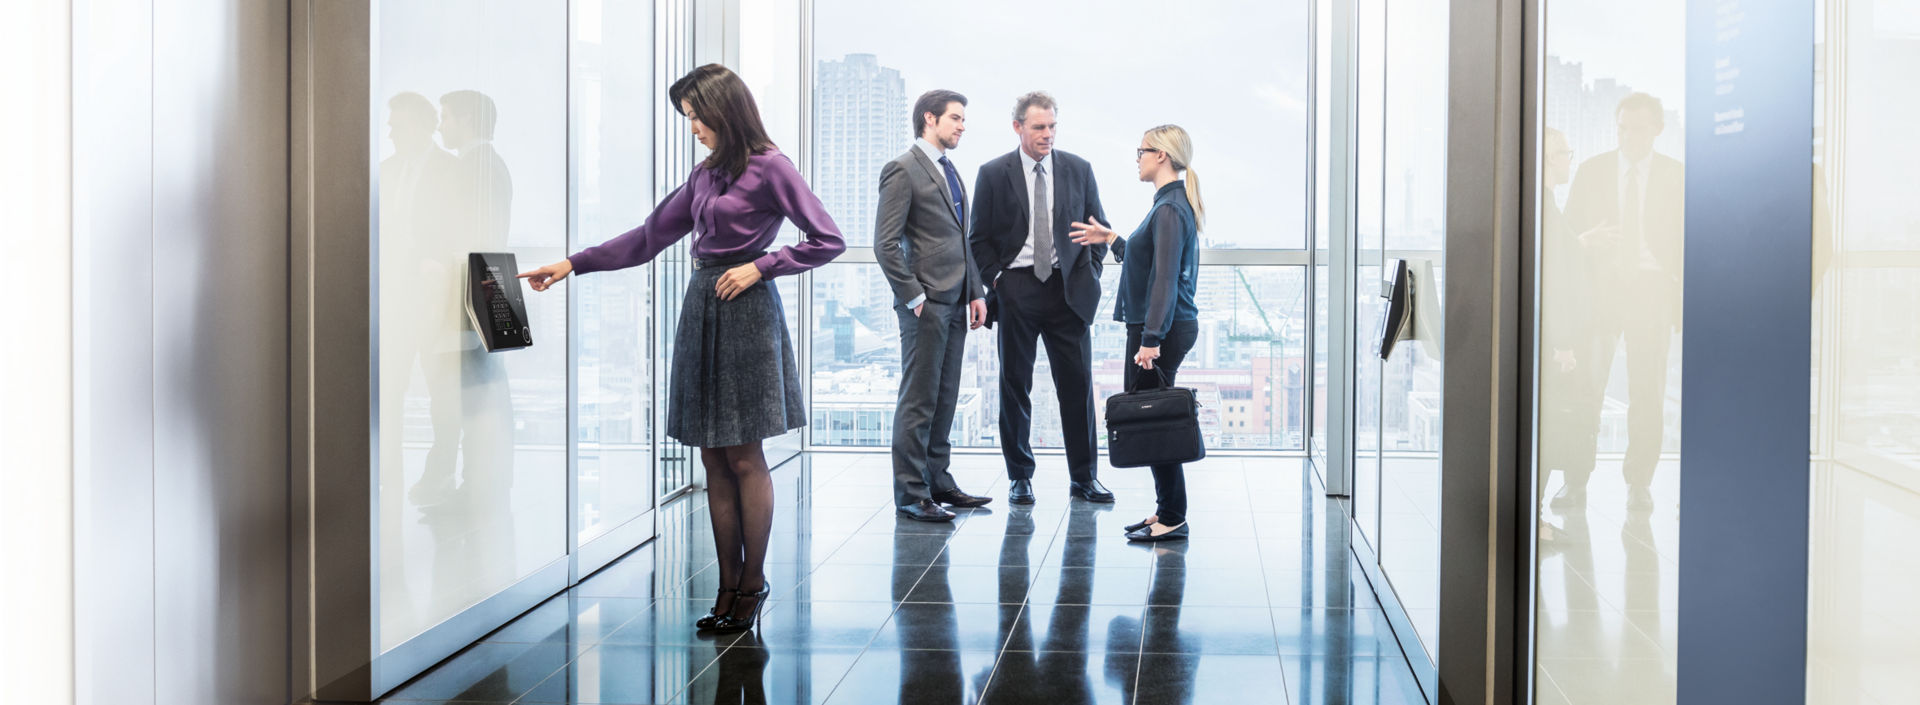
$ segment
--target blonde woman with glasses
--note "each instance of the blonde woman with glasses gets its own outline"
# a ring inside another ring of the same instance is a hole
[[[1175,125],[1163,125],[1146,131],[1136,152],[1139,179],[1156,187],[1150,212],[1132,234],[1126,238],[1097,221],[1072,223],[1072,239],[1083,245],[1106,244],[1123,267],[1113,319],[1126,325],[1128,362],[1123,376],[1127,391],[1172,385],[1182,360],[1195,344],[1198,332],[1196,299],[1199,259],[1198,233],[1205,220],[1197,173],[1192,169],[1193,149],[1187,131]],[[1125,528],[1127,540],[1145,542],[1186,539],[1189,533],[1183,466],[1179,464],[1152,465],[1157,497],[1157,513]]]

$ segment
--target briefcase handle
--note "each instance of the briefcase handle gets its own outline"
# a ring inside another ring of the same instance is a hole
[[[1158,379],[1159,383],[1156,389],[1165,389],[1173,387],[1171,381],[1167,376],[1164,367],[1156,365],[1152,370]],[[1136,380],[1134,388],[1126,390],[1129,392],[1142,391],[1138,385],[1138,378],[1136,375]]]

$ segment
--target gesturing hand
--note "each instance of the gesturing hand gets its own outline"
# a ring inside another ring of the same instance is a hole
[[[1082,222],[1076,221],[1071,224],[1070,236],[1073,241],[1084,246],[1089,245],[1110,244],[1119,237],[1116,232],[1099,223],[1097,218],[1089,216],[1089,222]]]
[[[757,265],[748,263],[730,269],[719,278],[716,284],[716,292],[721,300],[732,300],[747,289],[761,281],[762,277]]]
[[[570,260],[563,260],[536,269],[518,274],[516,278],[527,279],[530,286],[537,292],[543,292],[559,281],[567,277],[573,269]]]

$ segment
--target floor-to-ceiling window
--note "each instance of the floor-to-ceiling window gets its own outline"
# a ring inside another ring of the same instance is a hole
[[[1652,0],[1551,0],[1543,3],[1539,109],[1537,324],[1537,450],[1533,486],[1538,492],[1535,610],[1535,696],[1540,703],[1673,702],[1676,666],[1682,261],[1684,229],[1686,4]]]
[[[574,364],[578,542],[584,544],[640,516],[654,506],[658,476],[652,469],[656,378],[649,344],[655,303],[651,268],[643,267],[579,278],[572,283],[576,345]],[[650,158],[656,117],[665,100],[653,79],[655,17],[652,6],[594,0],[575,0],[573,15],[571,136],[573,144],[573,252],[612,237],[645,220],[654,203],[655,167]]]
[[[1920,136],[1912,128],[1912,115],[1920,105],[1910,88],[1920,65],[1920,7],[1913,3],[1829,0],[1818,4],[1824,32],[1818,38],[1814,194],[1813,350],[1814,410],[1809,582],[1808,704],[1898,703],[1912,699],[1910,668],[1920,656],[1912,635],[1920,626],[1920,610],[1906,592],[1920,573],[1920,554],[1910,548],[1920,533],[1920,369],[1920,319],[1913,314],[1920,288],[1920,205],[1912,196],[1920,182],[1911,160],[1920,150]]]
[[[848,236],[849,254],[814,273],[810,324],[812,443],[824,446],[887,446],[901,365],[893,298],[872,255],[879,169],[911,144],[909,105],[929,88],[955,89],[968,97],[968,130],[952,159],[970,184],[981,164],[1018,147],[1011,111],[1019,94],[1045,89],[1059,101],[1059,148],[1090,160],[1112,226],[1130,233],[1151,203],[1151,187],[1137,182],[1132,151],[1144,130],[1163,123],[1181,124],[1192,134],[1208,212],[1199,295],[1201,338],[1181,370],[1181,383],[1200,390],[1209,449],[1304,450],[1307,368],[1306,189],[1310,62],[1309,2],[1295,1],[1244,6],[1169,6],[1132,0],[1095,11],[998,1],[961,7],[917,9],[874,0],[819,0],[814,3],[812,183]],[[956,446],[997,447],[998,373],[993,331],[970,334],[953,435]],[[1095,395],[1102,398],[1120,390],[1124,327],[1110,319],[1118,266],[1108,266],[1095,325]],[[1056,447],[1062,442],[1059,415],[1044,355],[1035,373],[1032,443]],[[1022,42],[1023,34],[1050,38]]]

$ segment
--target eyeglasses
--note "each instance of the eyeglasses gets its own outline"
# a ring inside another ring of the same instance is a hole
[[[1156,148],[1136,148],[1136,161],[1148,153],[1159,153],[1163,151]]]

